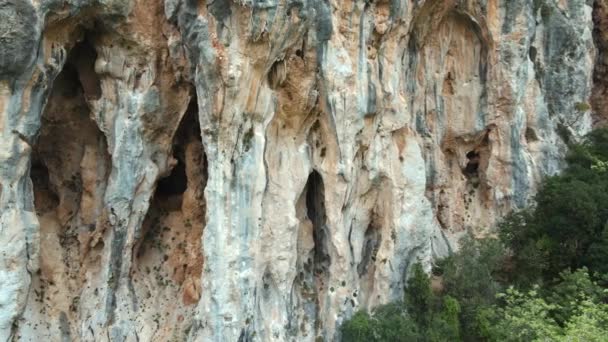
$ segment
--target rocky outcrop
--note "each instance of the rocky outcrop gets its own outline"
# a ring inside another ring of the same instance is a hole
[[[595,63],[594,38],[602,46],[603,3],[578,0],[501,1],[497,0],[296,1],[96,0],[0,0],[0,215],[0,340],[163,341],[241,341],[338,340],[340,324],[356,311],[400,298],[410,265],[419,261],[428,268],[434,258],[451,253],[463,233],[486,234],[498,217],[530,200],[541,177],[560,171],[567,141],[580,137],[593,125],[591,104],[602,114],[602,62]]]

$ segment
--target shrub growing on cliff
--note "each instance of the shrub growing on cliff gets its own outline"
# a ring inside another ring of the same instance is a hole
[[[407,287],[405,291],[405,303],[412,317],[419,327],[425,330],[429,326],[432,314],[432,311],[435,299],[432,292],[430,279],[420,264],[415,264],[407,283]]]
[[[466,341],[474,341],[479,339],[480,323],[478,319],[478,312],[494,303],[496,294],[501,290],[501,285],[496,279],[501,277],[505,256],[505,252],[499,240],[490,238],[479,240],[467,236],[461,242],[461,251],[443,260],[438,261],[437,266],[441,275],[443,287],[443,294],[457,300],[460,306],[459,322],[462,338]]]
[[[371,315],[363,311],[358,312],[348,321],[343,324],[342,329],[342,340],[358,342],[371,341],[415,341],[419,340],[419,336],[418,328],[405,309],[405,306],[401,303],[392,303],[378,308],[373,311]]]
[[[460,305],[456,299],[448,296],[440,297],[433,294],[429,277],[423,270],[420,264],[415,264],[412,270],[405,293],[403,302],[392,303],[378,308],[370,314],[362,311],[357,313],[348,321],[342,325],[342,340],[359,342],[378,341],[400,341],[443,342],[459,340],[459,321]]]

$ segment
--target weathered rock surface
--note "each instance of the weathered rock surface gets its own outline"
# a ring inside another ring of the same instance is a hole
[[[465,231],[484,235],[499,216],[529,201],[541,176],[560,171],[566,142],[589,131],[595,118],[606,117],[606,2],[579,0],[398,0],[390,1],[68,0],[0,0],[0,340],[49,341],[330,341],[339,338],[339,324],[360,308],[370,308],[401,296],[409,266],[418,261],[429,267],[433,258],[449,253]]]

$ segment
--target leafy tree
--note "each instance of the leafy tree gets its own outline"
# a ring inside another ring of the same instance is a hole
[[[559,327],[555,321],[550,317],[550,311],[554,309],[553,305],[547,303],[544,299],[539,296],[538,288],[523,293],[511,287],[506,292],[500,296],[505,303],[505,307],[496,307],[486,310],[486,318],[493,323],[485,325],[487,328],[485,337],[491,341],[519,342],[520,341],[555,341],[559,333]]]
[[[608,305],[601,303],[594,302],[590,300],[583,300],[577,308],[577,313],[571,320],[567,322],[564,331],[564,336],[560,338],[560,341],[567,342],[605,342],[608,338]]]
[[[373,341],[374,337],[372,322],[371,318],[367,312],[363,311],[359,311],[349,320],[345,322],[342,326],[342,337],[344,341]]]
[[[374,339],[366,340],[367,341],[389,342],[392,341],[414,341],[421,340],[421,336],[419,330],[411,316],[408,313],[402,302],[397,304],[391,304],[378,308],[374,313],[373,321],[374,323]]]
[[[457,341],[461,339],[460,328],[460,319],[461,307],[458,300],[448,295],[443,297],[441,311],[437,314],[436,314],[429,330],[432,333],[431,338],[432,341]]]
[[[513,268],[518,272],[509,272],[509,281],[517,284],[530,285],[537,282],[548,267],[548,251],[543,247],[547,244],[543,240],[538,238],[540,229],[535,221],[533,208],[528,208],[520,211],[516,211],[506,216],[504,220],[498,224],[498,229],[500,240],[510,249],[509,258]]]
[[[608,274],[608,222],[604,227],[602,232],[591,244],[585,256],[585,264],[589,266],[589,268],[599,273],[604,274]]]
[[[430,280],[428,276],[423,269],[421,264],[417,263],[413,266],[414,267],[408,280],[404,298],[409,312],[418,325],[424,329],[428,328],[431,318],[431,312],[434,298],[433,297]]]
[[[510,287],[506,293],[500,296],[505,302],[505,306],[496,306],[485,310],[484,314],[487,324],[485,325],[484,336],[490,341],[562,341],[566,342],[577,341],[605,341],[608,334],[608,305],[591,299],[583,293],[579,293],[574,301],[567,302],[568,296],[559,298],[558,303],[551,303],[540,296],[540,288],[535,287],[528,292],[522,293]],[[566,306],[572,313],[561,326],[552,316],[552,312],[566,310]],[[579,280],[584,279],[583,273],[571,273]],[[551,294],[550,297],[559,296],[558,294]],[[583,281],[587,287],[587,282]]]
[[[575,271],[565,270],[560,273],[560,282],[547,291],[546,300],[556,306],[552,314],[555,318],[557,322],[563,325],[578,313],[581,303],[587,301],[591,301],[595,303],[599,303],[608,299],[608,295],[597,282],[593,280],[586,267]]]
[[[598,212],[598,205],[592,195],[593,186],[582,181],[566,179],[559,177],[554,177],[547,180],[544,186],[537,196],[536,218],[537,224],[540,228],[540,239],[545,242],[542,247],[547,250],[549,258],[548,275],[553,275],[566,268],[577,268],[581,266],[582,259],[594,238],[600,224]]]
[[[468,341],[474,341],[479,339],[479,323],[477,319],[478,311],[494,303],[496,294],[500,291],[501,287],[495,278],[503,267],[505,252],[499,240],[490,238],[479,240],[466,236],[460,243],[462,249],[457,253],[437,263],[439,271],[442,275],[444,293],[458,300],[460,308],[459,318],[463,340]]]

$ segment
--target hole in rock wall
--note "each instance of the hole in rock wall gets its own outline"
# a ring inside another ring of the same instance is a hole
[[[179,151],[182,152],[175,155],[177,159],[177,163],[172,170],[170,175],[160,180],[157,185],[156,194],[157,196],[165,198],[177,195],[181,196],[185,191],[187,187],[187,177],[185,168],[183,151]]]
[[[316,277],[317,288],[320,290],[325,286],[328,276],[328,270],[330,262],[327,239],[328,239],[324,198],[324,184],[321,176],[317,171],[313,171],[308,179],[306,187],[306,200],[307,214],[313,225],[314,257],[314,266],[313,270]]]
[[[537,49],[533,46],[532,45],[529,49],[529,57],[530,61],[534,62],[536,61],[537,53]]]
[[[41,125],[32,152],[30,175],[33,184],[34,202],[40,225],[40,271],[32,276],[31,293],[22,329],[51,322],[52,318],[46,316],[52,312],[63,317],[62,327],[69,330],[69,322],[77,319],[82,278],[80,270],[87,255],[90,236],[96,227],[97,219],[103,208],[103,197],[107,178],[112,167],[105,137],[92,118],[87,100],[101,95],[99,81],[94,72],[96,53],[86,39],[71,49],[62,70],[54,80],[47,104],[41,117]]]
[[[41,126],[32,156],[31,176],[34,187],[36,208],[40,215],[46,213],[51,209],[48,204],[56,200],[55,214],[62,226],[71,227],[74,234],[84,225],[94,225],[97,215],[95,202],[101,199],[101,183],[105,183],[110,167],[110,161],[105,137],[91,117],[87,99],[100,97],[99,81],[94,71],[96,52],[86,39],[73,47],[69,54],[63,69],[55,79],[49,99],[41,119]],[[55,193],[49,197],[49,189],[54,189]],[[67,224],[72,221],[79,221],[72,224]],[[44,198],[55,198],[49,201]]]
[[[527,127],[526,129],[525,136],[526,140],[528,143],[538,141],[539,139],[535,129],[530,127]]]
[[[450,96],[455,94],[454,85],[455,79],[451,72],[447,72],[447,73],[444,79],[443,86],[443,95],[444,95]]]
[[[329,236],[327,230],[324,197],[324,184],[321,176],[317,171],[313,171],[309,176],[305,186],[296,205],[296,214],[300,222],[298,237],[298,253],[297,268],[298,274],[294,282],[294,290],[297,295],[298,301],[294,304],[298,309],[293,312],[299,316],[290,318],[290,326],[299,331],[300,336],[310,336],[316,333],[318,316],[323,295],[328,289],[328,270],[330,263],[327,240]]]
[[[463,172],[466,177],[469,178],[478,177],[479,175],[480,154],[476,151],[469,151],[466,155],[466,156],[468,160],[467,164]]]
[[[47,166],[42,162],[38,153],[33,153],[32,158],[30,172],[30,176],[33,184],[34,194],[34,202],[37,213],[40,215],[55,209],[59,202],[58,196],[52,188],[49,178],[49,172]]]
[[[287,77],[287,66],[285,60],[281,60],[274,62],[270,69],[268,73],[268,83],[271,89],[275,89],[281,86],[285,81]]]
[[[177,161],[169,176],[158,181],[156,190],[142,226],[143,237],[135,248],[135,258],[132,277],[142,317],[148,317],[155,321],[159,330],[173,331],[173,336],[185,336],[187,327],[194,316],[193,310],[200,297],[201,290],[200,286],[203,262],[201,240],[205,219],[206,206],[204,192],[207,179],[207,163],[201,139],[196,99],[194,95],[174,137],[173,146],[173,156]]]
[[[93,47],[90,43],[88,39],[84,39],[84,40],[76,44],[70,52],[70,57],[71,63],[78,73],[78,77],[81,86],[87,99],[96,100],[101,97],[101,87],[99,78],[94,69],[95,61],[97,57],[97,54]]]

